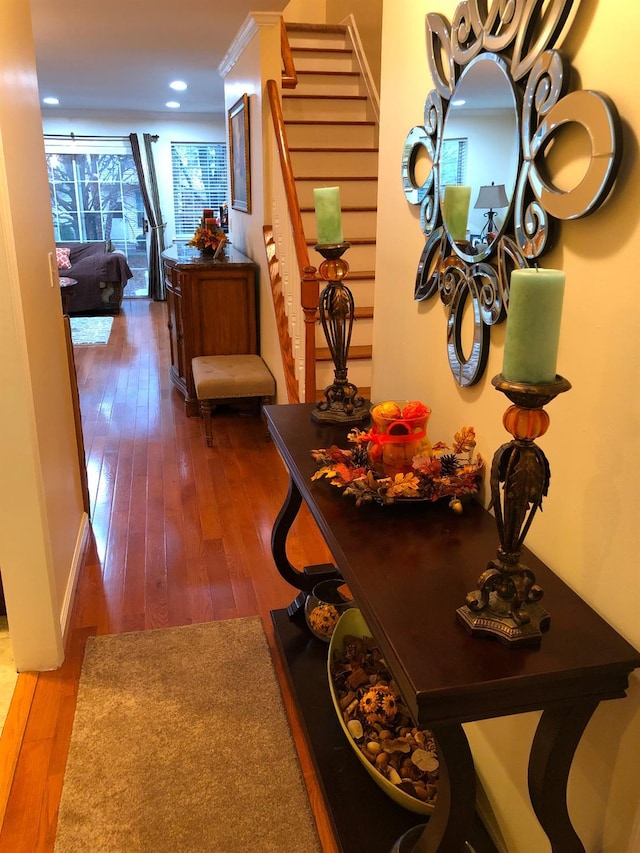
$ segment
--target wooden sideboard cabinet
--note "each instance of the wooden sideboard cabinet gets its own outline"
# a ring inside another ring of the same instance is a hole
[[[224,258],[213,260],[204,258],[194,249],[180,243],[162,253],[167,299],[168,324],[171,353],[171,381],[184,397],[187,416],[197,416],[199,411],[191,367],[192,359],[197,356],[210,355],[259,354],[257,268],[254,262],[231,246],[227,246]]]

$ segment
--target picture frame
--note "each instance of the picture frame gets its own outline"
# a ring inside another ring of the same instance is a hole
[[[250,139],[249,110],[249,99],[247,94],[243,94],[228,111],[229,154],[230,162],[231,204],[232,208],[246,213],[251,213]]]

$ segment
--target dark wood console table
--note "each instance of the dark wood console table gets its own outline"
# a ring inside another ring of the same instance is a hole
[[[439,797],[433,814],[424,829],[404,830],[420,823],[420,817],[407,811],[393,831],[404,833],[392,849],[428,853],[463,853],[467,838],[478,851],[487,849],[475,826],[475,769],[462,723],[541,709],[542,713],[531,748],[529,763],[530,802],[556,853],[584,853],[584,848],[571,823],[566,806],[566,785],[572,759],[582,734],[600,700],[625,697],[630,672],[640,665],[640,654],[529,550],[522,555],[545,592],[544,605],[551,615],[551,624],[539,648],[509,648],[493,640],[470,637],[454,613],[495,554],[498,542],[494,519],[474,500],[457,517],[445,503],[358,507],[325,480],[311,482],[316,466],[309,451],[335,444],[347,448],[347,428],[313,423],[309,416],[314,404],[267,406],[265,410],[271,435],[290,474],[289,492],[273,529],[272,548],[278,570],[293,587],[303,591],[287,611],[273,612],[274,626],[307,729],[338,839],[347,853],[391,850],[382,834],[373,846],[344,839],[343,828],[349,823],[340,812],[351,806],[335,796],[331,757],[324,754],[328,719],[313,713],[314,700],[307,695],[318,672],[328,695],[324,663],[311,672],[316,641],[305,637],[299,604],[318,579],[334,571],[330,566],[302,570],[290,564],[286,555],[286,537],[303,500],[308,506],[388,663],[418,724],[432,729],[438,743],[441,765]],[[365,821],[378,817],[378,798],[349,820],[365,835]],[[336,717],[329,703],[327,713]]]

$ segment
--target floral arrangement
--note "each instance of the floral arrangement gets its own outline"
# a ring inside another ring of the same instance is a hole
[[[358,506],[364,503],[376,502],[384,505],[393,503],[399,499],[416,499],[434,501],[449,497],[452,510],[462,512],[461,498],[477,493],[482,478],[484,462],[478,453],[474,458],[475,443],[475,430],[467,425],[455,434],[451,446],[441,441],[432,446],[424,438],[424,429],[419,433],[421,440],[416,443],[419,452],[410,459],[410,464],[397,471],[377,464],[377,454],[381,441],[379,430],[374,426],[368,432],[355,428],[347,436],[353,447],[345,450],[334,445],[326,449],[312,450],[312,455],[320,467],[311,480],[326,478],[335,486],[344,490],[342,494],[355,497]],[[409,404],[415,412],[417,403]]]
[[[192,238],[188,241],[188,245],[202,251],[210,251],[214,253],[226,242],[227,236],[225,232],[216,225],[212,226],[208,226],[198,225]]]

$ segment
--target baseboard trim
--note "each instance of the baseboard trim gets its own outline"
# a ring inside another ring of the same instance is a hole
[[[84,552],[88,539],[89,528],[89,515],[85,512],[82,516],[81,522],[74,551],[65,594],[60,614],[60,625],[62,636],[62,647],[66,647],[67,636],[70,624],[70,620],[73,600],[78,580]]]

